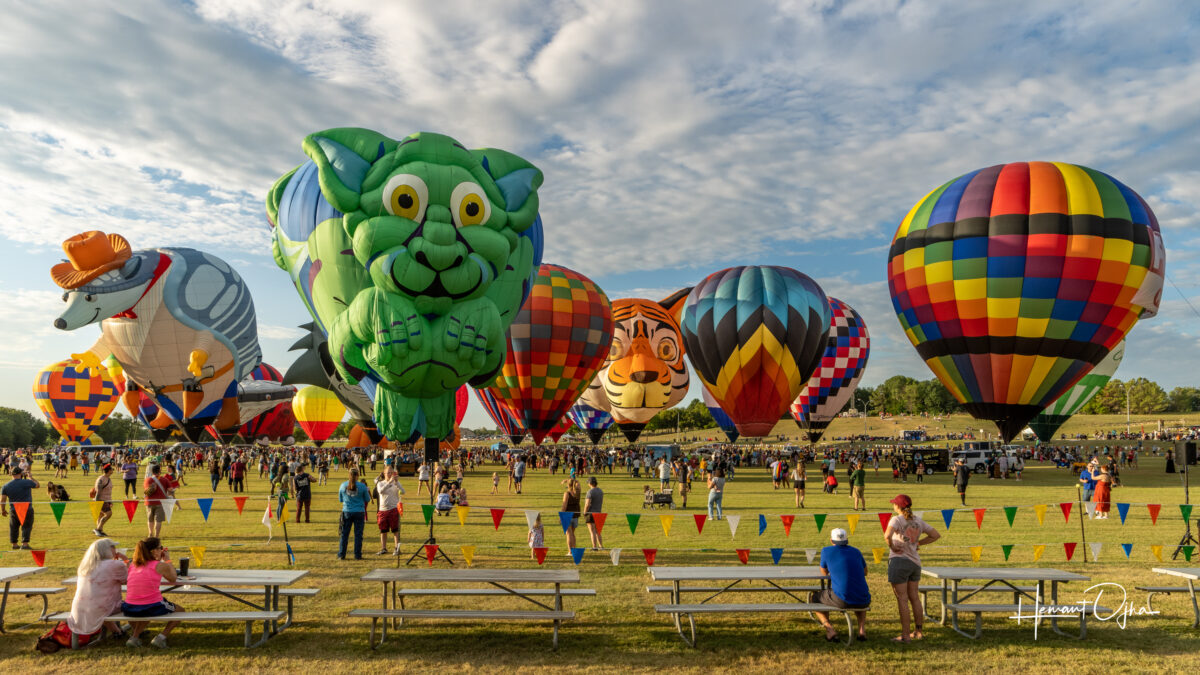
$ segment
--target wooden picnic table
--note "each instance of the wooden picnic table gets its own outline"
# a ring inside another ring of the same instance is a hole
[[[1153,568],[1153,572],[1182,578],[1186,580],[1187,584],[1186,589],[1182,587],[1170,590],[1158,591],[1159,592],[1179,592],[1186,590],[1190,598],[1194,613],[1193,628],[1200,627],[1200,603],[1198,603],[1196,588],[1196,582],[1200,580],[1200,567],[1194,568]]]
[[[279,611],[280,588],[286,586],[291,586],[310,573],[306,570],[213,569],[192,567],[187,576],[180,576],[175,584],[164,583],[161,587],[163,592],[190,587],[198,587],[261,611]],[[261,605],[243,597],[231,589],[248,586],[261,586],[263,590]],[[276,619],[264,624],[264,633],[272,636],[283,632],[291,622],[289,612],[289,620],[281,627]],[[64,584],[72,585],[77,583],[77,576],[65,579]]]
[[[982,633],[982,613],[1004,613],[1021,615],[1026,611],[1036,612],[1034,607],[1053,608],[1045,617],[1050,619],[1052,630],[1066,636],[1082,638],[1086,636],[1086,616],[1089,612],[1106,610],[1100,607],[1088,607],[1082,604],[1070,609],[1077,610],[1080,620],[1080,634],[1076,636],[1060,630],[1057,624],[1063,606],[1058,603],[1059,584],[1074,581],[1089,581],[1090,577],[1070,572],[1047,568],[926,567],[922,567],[922,574],[942,581],[942,605],[940,623],[945,626],[948,612],[952,628],[957,632],[974,640]],[[1018,604],[986,604],[965,602],[977,594],[1002,589],[1006,592],[1012,592],[1018,600]],[[976,625],[974,634],[965,632],[958,626],[958,614],[960,612],[975,613]],[[984,581],[982,585],[976,586],[964,595],[960,595],[959,583],[968,580]],[[1032,582],[1036,583],[1034,594],[1015,584]],[[1050,582],[1049,604],[1046,603],[1046,582]],[[1034,618],[1036,640],[1036,627],[1039,620]],[[1027,608],[1024,603],[1025,598],[1030,602]]]
[[[593,589],[563,589],[561,585],[580,583],[579,569],[490,569],[476,568],[454,569],[404,568],[375,569],[360,578],[364,581],[381,582],[383,586],[382,609],[351,609],[350,617],[372,618],[370,642],[372,650],[386,640],[389,622],[395,622],[394,627],[402,624],[405,618],[480,620],[549,620],[553,622],[553,647],[557,649],[558,633],[562,621],[575,618],[574,612],[563,611],[563,596],[595,595]],[[404,598],[415,596],[508,596],[522,599],[540,609],[517,611],[507,610],[411,609],[406,607]],[[401,583],[484,584],[484,588],[400,588]],[[553,584],[553,588],[519,588],[515,584]],[[376,625],[381,618],[383,625],[379,643],[375,643]],[[539,601],[538,596],[547,598],[546,602]]]
[[[0,582],[4,584],[3,594],[0,598],[0,633],[4,633],[4,619],[10,588],[13,581],[28,576],[39,573],[44,572],[46,567],[10,567],[0,568]]]

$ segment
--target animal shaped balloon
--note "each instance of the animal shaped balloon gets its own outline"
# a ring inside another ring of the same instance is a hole
[[[866,325],[859,314],[840,300],[829,297],[832,314],[831,324],[826,347],[820,363],[809,381],[790,407],[792,415],[800,428],[807,432],[809,443],[817,443],[828,427],[849,401],[864,372],[870,348],[870,340]]]
[[[1158,224],[1148,204],[1130,188],[1102,172],[1070,163],[1024,162],[987,167],[953,179],[919,200],[899,225],[889,253],[888,278],[894,309],[906,334],[928,366],[970,414],[996,423],[1004,440],[1011,440],[1029,421],[1105,359],[1138,320],[1158,312],[1165,266],[1165,253]]]
[[[680,324],[689,359],[716,402],[729,415],[741,435],[751,437],[767,436],[812,374],[823,354],[831,318],[830,306],[823,291],[811,278],[791,268],[768,266],[734,267],[711,274],[689,292]]]
[[[373,406],[376,424],[391,439],[406,440],[420,434],[444,439],[454,431],[455,391],[466,382],[481,386],[495,378],[505,357],[504,331],[516,316],[533,272],[535,241],[525,233],[539,226],[537,189],[542,184],[542,172],[518,156],[496,149],[469,150],[448,136],[421,132],[397,141],[366,129],[343,128],[311,134],[302,145],[310,161],[279,179],[267,197],[267,214],[274,228],[273,252],[276,261],[290,276],[328,343],[325,349],[339,379],[350,386],[376,384]]]
[[[1049,406],[1030,421],[1029,426],[1041,442],[1051,442],[1057,430],[1102,390],[1115,373],[1124,357],[1126,343],[1123,339],[1103,360]]]
[[[70,359],[53,364],[39,372],[33,388],[35,402],[51,424],[67,442],[84,443],[96,432],[115,407],[119,398],[116,387],[105,368],[98,366],[86,368],[78,360]]]
[[[298,423],[318,448],[332,435],[345,416],[346,412],[345,408],[331,391],[317,387],[309,386],[299,390],[292,402],[293,411]]]
[[[612,346],[603,365],[580,400],[591,407],[609,412],[630,443],[636,441],[645,426],[654,415],[679,403],[688,391],[689,377],[676,314],[689,293],[688,287],[661,301],[631,298],[619,299],[612,303],[614,330]]]
[[[62,289],[66,308],[54,323],[56,329],[73,330],[99,321],[102,335],[85,353],[76,356],[87,367],[96,367],[111,354],[124,370],[127,393],[145,389],[167,417],[194,441],[208,423],[224,428],[240,424],[237,385],[261,360],[253,300],[241,277],[223,259],[185,247],[133,250],[123,236],[93,231],[75,235],[62,244],[68,260],[53,267],[51,277]]]
[[[581,402],[572,406],[568,411],[568,416],[575,425],[585,432],[594,445],[599,443],[604,434],[613,423],[613,417],[607,412]]]
[[[557,265],[543,264],[539,268],[529,297],[509,329],[507,356],[501,372],[490,388],[498,400],[505,404],[539,445],[586,388],[609,353],[613,337],[613,323],[611,306],[604,292],[586,277],[574,271]]]

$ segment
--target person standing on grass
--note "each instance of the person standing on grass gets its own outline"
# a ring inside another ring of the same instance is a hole
[[[1102,466],[1096,480],[1096,487],[1093,497],[1095,504],[1094,509],[1095,519],[1108,519],[1111,505],[1111,491],[1115,484],[1108,466]]]
[[[586,494],[583,508],[585,516],[585,522],[588,528],[591,542],[592,550],[602,550],[603,546],[601,532],[594,518],[595,514],[603,513],[603,492],[598,486],[598,482],[596,476],[592,476],[587,480],[590,487]]]
[[[423,461],[418,468],[418,495],[419,497],[423,489],[428,490],[432,495],[432,490],[430,480],[430,468],[427,461]]]
[[[215,456],[211,456],[208,462],[208,467],[210,474],[211,490],[214,494],[220,481],[222,475],[222,471],[220,462]]]
[[[132,456],[127,456],[125,461],[121,467],[125,488],[125,497],[129,498],[131,494],[131,489],[133,492],[133,496],[136,497],[137,486],[136,486],[138,470],[138,466],[134,461]]]
[[[522,494],[523,484],[523,480],[525,476],[527,466],[523,455],[517,457],[516,461],[513,467],[513,480],[515,484],[516,494]]]
[[[796,466],[792,471],[791,480],[795,496],[795,506],[799,508],[805,508],[804,504],[806,489],[806,469],[803,461],[797,460]]]
[[[707,486],[709,490],[708,499],[708,518],[715,520],[721,520],[723,515],[723,491],[725,484],[724,471],[718,467],[707,479]]]
[[[815,604],[822,604],[841,609],[862,610],[855,612],[858,640],[866,641],[865,627],[866,611],[871,605],[871,596],[866,580],[867,566],[860,550],[849,545],[847,531],[836,527],[831,533],[831,545],[823,548],[820,553],[820,567],[822,575],[830,580],[830,587],[812,593],[810,601]],[[814,612],[815,616],[825,629],[827,642],[838,641],[837,632],[830,622],[827,612]]]
[[[892,641],[905,643],[923,638],[923,627],[924,617],[919,594],[919,584],[921,576],[921,564],[918,547],[927,545],[939,539],[940,535],[934,528],[913,514],[911,498],[906,495],[898,495],[890,501],[895,511],[883,534],[889,550],[888,578],[898,602],[902,632]]]
[[[1082,501],[1087,502],[1091,502],[1095,492],[1098,473],[1099,475],[1099,462],[1094,457],[1089,464],[1082,469],[1078,481],[1082,486]]]
[[[954,486],[960,497],[961,502],[965,507],[965,496],[971,473],[969,468],[965,464],[961,457],[955,460],[955,464],[953,468],[954,476]]]
[[[96,479],[93,489],[93,500],[101,503],[100,512],[93,530],[93,534],[99,537],[105,537],[109,536],[103,531],[103,526],[112,517],[112,508],[111,504],[113,483],[111,476],[113,472],[112,464],[105,464],[102,468],[102,475]]]
[[[312,477],[306,470],[307,464],[302,462],[297,466],[297,471],[292,479],[292,488],[296,502],[296,523],[300,523],[301,514],[304,513],[304,522],[310,522],[311,503],[312,495],[311,489]]]
[[[245,478],[247,469],[247,465],[242,455],[240,453],[230,465],[230,488],[233,493],[241,493],[245,491]]]
[[[354,531],[354,557],[357,561],[362,559],[362,544],[365,521],[366,508],[371,499],[371,491],[365,482],[359,481],[357,469],[351,469],[349,473],[349,479],[339,487],[339,500],[342,505],[342,510],[340,520],[340,534],[338,560],[344,560],[346,556],[351,527]]]
[[[850,482],[853,505],[853,511],[865,510],[865,472],[861,460],[856,463],[850,477]]]
[[[169,490],[165,481],[160,475],[161,469],[156,463],[150,466],[150,475],[144,480],[143,489],[146,498],[145,503],[147,514],[148,536],[155,539],[160,535],[163,522],[165,522],[165,510],[161,500],[170,497]]]
[[[402,486],[398,483],[396,470],[389,467],[375,484],[378,498],[377,524],[380,532],[381,542],[381,547],[376,555],[387,555],[387,535],[391,532],[394,545],[393,555],[399,555],[400,547],[399,535],[400,525],[399,503],[401,497],[405,492]]]
[[[10,543],[13,549],[31,550],[30,542],[34,518],[34,510],[32,504],[32,490],[40,487],[40,483],[27,473],[27,469],[23,469],[18,466],[12,473],[13,478],[0,489],[0,514],[9,518]],[[23,502],[28,504],[23,523],[15,504]],[[7,508],[13,506],[11,513]],[[20,536],[21,544],[17,544]]]
[[[575,531],[579,521],[580,513],[580,486],[578,481],[574,478],[568,478],[566,488],[563,497],[560,511],[571,513],[572,517],[565,531],[568,548],[576,548],[576,538]]]

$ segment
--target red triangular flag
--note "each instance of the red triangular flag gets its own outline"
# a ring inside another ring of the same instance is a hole
[[[1159,514],[1161,508],[1161,504],[1149,504],[1147,505],[1152,521],[1152,525],[1156,525],[1157,518]]]
[[[736,553],[738,558],[742,564],[748,564],[750,549],[736,549]]]
[[[233,499],[236,505],[239,515],[241,515],[243,511],[244,506],[248,498],[245,496],[234,496]]]
[[[495,530],[498,530],[501,520],[505,511],[504,509],[495,508],[491,508],[490,511],[491,515],[494,525]]]
[[[533,549],[536,560],[539,565],[543,564],[547,554],[549,548],[543,547],[537,547]]]
[[[134,515],[137,509],[138,504],[138,500],[124,500],[123,503],[125,509],[130,523],[132,523]]]
[[[46,550],[32,550],[31,553],[35,562],[38,567],[45,567],[45,562]],[[14,502],[14,505],[19,503],[21,502]]]
[[[978,508],[973,510],[976,522],[977,522],[977,529],[981,529],[983,520],[987,509],[985,508]]]
[[[28,510],[30,507],[30,502],[13,502],[12,505],[21,525],[23,525],[27,516]]]
[[[593,524],[595,525],[597,533],[602,533],[602,531],[607,515],[606,513],[593,513],[592,516]]]
[[[703,529],[707,519],[707,514],[694,514],[694,518],[697,529],[699,534],[702,534]]]
[[[1066,502],[1068,503],[1060,503],[1059,505],[1062,512],[1064,516],[1065,522],[1069,522],[1070,514],[1074,503]]]
[[[653,566],[656,557],[657,549],[651,549],[643,548],[642,551],[648,566]]]
[[[1076,548],[1076,543],[1072,542],[1067,542],[1069,543],[1064,543],[1064,547],[1067,561],[1068,560],[1069,562],[1072,558]]]
[[[790,532],[795,516],[791,514],[780,515],[785,532],[785,536],[790,536]]]
[[[882,531],[886,532],[887,526],[890,521],[893,514],[891,513],[878,513],[878,517],[880,522],[881,528]]]
[[[425,553],[430,567],[433,563],[433,562],[438,550],[439,546],[435,544],[424,544]]]

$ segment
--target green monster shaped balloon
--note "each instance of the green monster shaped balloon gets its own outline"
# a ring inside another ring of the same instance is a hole
[[[543,178],[539,170],[515,154],[493,149],[469,150],[449,136],[422,132],[397,141],[366,129],[338,128],[309,135],[302,146],[311,161],[279,179],[267,197],[267,212],[274,229],[273,252],[276,261],[291,277],[321,331],[328,336],[327,356],[343,385],[358,385],[374,399],[374,416],[380,432],[393,439],[450,437],[454,430],[456,390],[464,383],[481,386],[493,380],[502,366],[506,351],[505,332],[527,294],[534,266],[535,240],[530,230],[539,225],[537,192]]]

